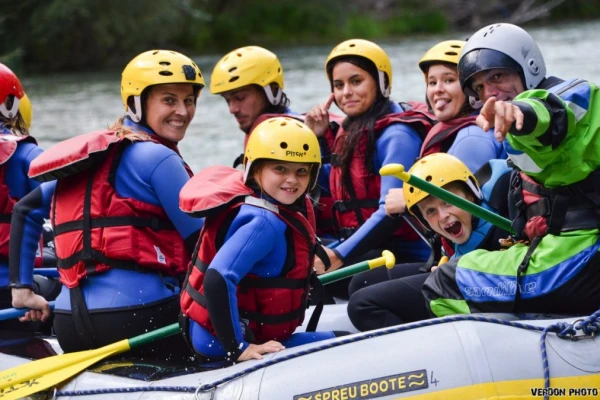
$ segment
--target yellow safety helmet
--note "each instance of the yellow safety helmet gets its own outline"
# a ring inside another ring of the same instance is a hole
[[[439,63],[447,63],[455,65],[458,65],[459,56],[466,42],[461,40],[447,40],[439,43],[430,48],[424,55],[418,63],[419,67],[423,72],[427,79],[427,71],[432,64]]]
[[[198,87],[197,96],[205,85],[205,81],[199,68],[190,58],[178,52],[167,50],[152,50],[140,54],[130,61],[122,72],[121,93],[122,100],[127,114],[136,122],[140,121],[142,117],[142,110],[140,97],[143,91],[148,87],[154,85],[176,83],[190,83]],[[130,96],[134,96],[135,106],[135,110],[131,110],[127,103]]]
[[[250,172],[252,165],[256,160],[263,159],[276,160],[290,162],[315,164],[311,169],[311,178],[309,184],[309,190],[314,187],[321,164],[321,154],[318,141],[313,131],[305,124],[295,119],[287,117],[278,117],[265,120],[253,129],[247,142],[244,160],[245,171],[244,178],[245,183],[251,175]]]
[[[329,74],[329,64],[338,58],[348,56],[357,56],[365,58],[372,62],[379,72],[379,85],[381,93],[385,98],[390,96],[392,85],[392,69],[390,60],[387,54],[381,47],[374,43],[363,39],[351,39],[338,44],[331,52],[328,57],[325,64],[325,69],[328,78],[331,82],[332,78]],[[389,85],[385,86],[385,74],[387,74]]]
[[[463,182],[469,187],[477,200],[481,200],[483,196],[476,178],[466,165],[461,160],[456,157],[446,153],[434,153],[420,159],[409,169],[409,174],[422,179],[438,187],[442,187],[452,182],[458,181]],[[415,208],[417,203],[429,196],[428,193],[409,184],[405,183],[403,187],[403,192],[407,210],[413,215],[417,216],[424,223],[426,227],[428,226],[420,214]]]
[[[31,128],[33,112],[32,107],[30,100],[25,92],[20,100],[19,107],[19,112],[21,115],[28,130],[32,129]]]
[[[212,94],[219,94],[240,88],[248,85],[255,84],[263,88],[271,104],[278,105],[281,99],[284,86],[283,69],[279,60],[275,54],[270,51],[258,46],[248,46],[233,50],[218,61],[211,74],[210,87]],[[279,88],[275,96],[270,87],[271,82],[277,84]]]

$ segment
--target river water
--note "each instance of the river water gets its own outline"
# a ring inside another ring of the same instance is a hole
[[[47,148],[58,141],[89,131],[106,128],[124,112],[120,96],[120,70],[97,73],[21,77],[24,87],[32,101],[34,113],[32,131],[42,147]],[[207,85],[200,95],[195,118],[190,125],[186,137],[179,145],[184,157],[194,171],[216,164],[230,165],[232,161],[242,150],[243,136],[221,96],[211,95]],[[600,69],[596,63],[600,58],[600,43],[594,37],[600,30],[600,21],[530,29],[529,31],[537,42],[546,60],[548,75],[555,75],[564,79],[577,77],[600,83]],[[324,63],[329,52],[337,43],[319,47],[273,48],[284,68],[285,92],[291,100],[291,108],[297,112],[305,112],[315,105],[326,100],[330,90],[324,71]],[[392,99],[396,101],[424,100],[425,84],[417,63],[426,50],[441,40],[467,38],[470,32],[414,38],[403,38],[378,42],[391,58],[393,73]],[[222,54],[192,56],[208,80],[214,65]]]

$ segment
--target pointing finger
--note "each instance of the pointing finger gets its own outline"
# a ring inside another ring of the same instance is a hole
[[[489,122],[487,118],[483,115],[480,114],[476,119],[476,122],[479,127],[485,132],[487,132],[489,129]]]
[[[325,109],[328,110],[333,102],[335,98],[334,93],[331,93],[331,94],[327,101],[325,105]]]
[[[481,110],[480,111],[480,115],[482,115],[489,121],[493,120],[495,115],[495,110],[496,98],[494,97],[490,97],[484,104]]]

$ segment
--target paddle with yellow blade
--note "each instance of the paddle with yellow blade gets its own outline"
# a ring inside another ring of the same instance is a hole
[[[97,349],[58,355],[34,361],[0,372],[0,399],[5,400],[18,399],[57,385],[82,371],[88,367],[106,358],[144,345],[159,339],[165,338],[180,333],[179,323],[175,323],[159,329],[128,339],[123,340]],[[359,263],[319,276],[324,285],[376,267],[386,265],[387,268],[392,268],[395,262],[394,254],[386,250],[381,257]]]
[[[405,182],[434,196],[466,211],[477,217],[487,221],[496,226],[512,234],[515,234],[511,221],[480,206],[448,191],[442,188],[436,186],[420,178],[406,172],[403,165],[399,164],[388,164],[380,169],[380,175],[385,176],[392,175]]]

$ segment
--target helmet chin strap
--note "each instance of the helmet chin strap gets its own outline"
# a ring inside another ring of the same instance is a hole
[[[477,98],[472,96],[468,96],[468,100],[470,105],[473,109],[478,110],[482,108],[483,104],[483,102]]]
[[[386,89],[385,84],[385,74],[382,70],[378,70],[379,86],[381,92],[384,97],[387,98],[390,96],[391,92],[391,87],[388,86]]]
[[[133,96],[134,100],[134,106],[136,111],[134,113],[129,106],[127,108],[126,115],[130,117],[130,118],[133,122],[138,123],[141,121],[142,116],[141,97],[139,96]]]
[[[20,100],[15,95],[14,100],[12,106],[10,109],[7,108],[5,103],[3,102],[0,106],[0,114],[2,114],[5,118],[12,119],[15,115],[16,117],[19,108]]]
[[[480,188],[475,185],[470,179],[467,179],[465,182],[479,201],[483,199],[483,194],[480,189]]]
[[[270,103],[275,106],[279,104],[281,100],[283,93],[282,89],[278,88],[277,94],[278,95],[274,96],[270,84],[268,84],[263,87],[263,88]]]
[[[249,173],[252,165],[252,161],[248,160],[244,171],[243,178],[244,183],[246,183],[248,179]]]

